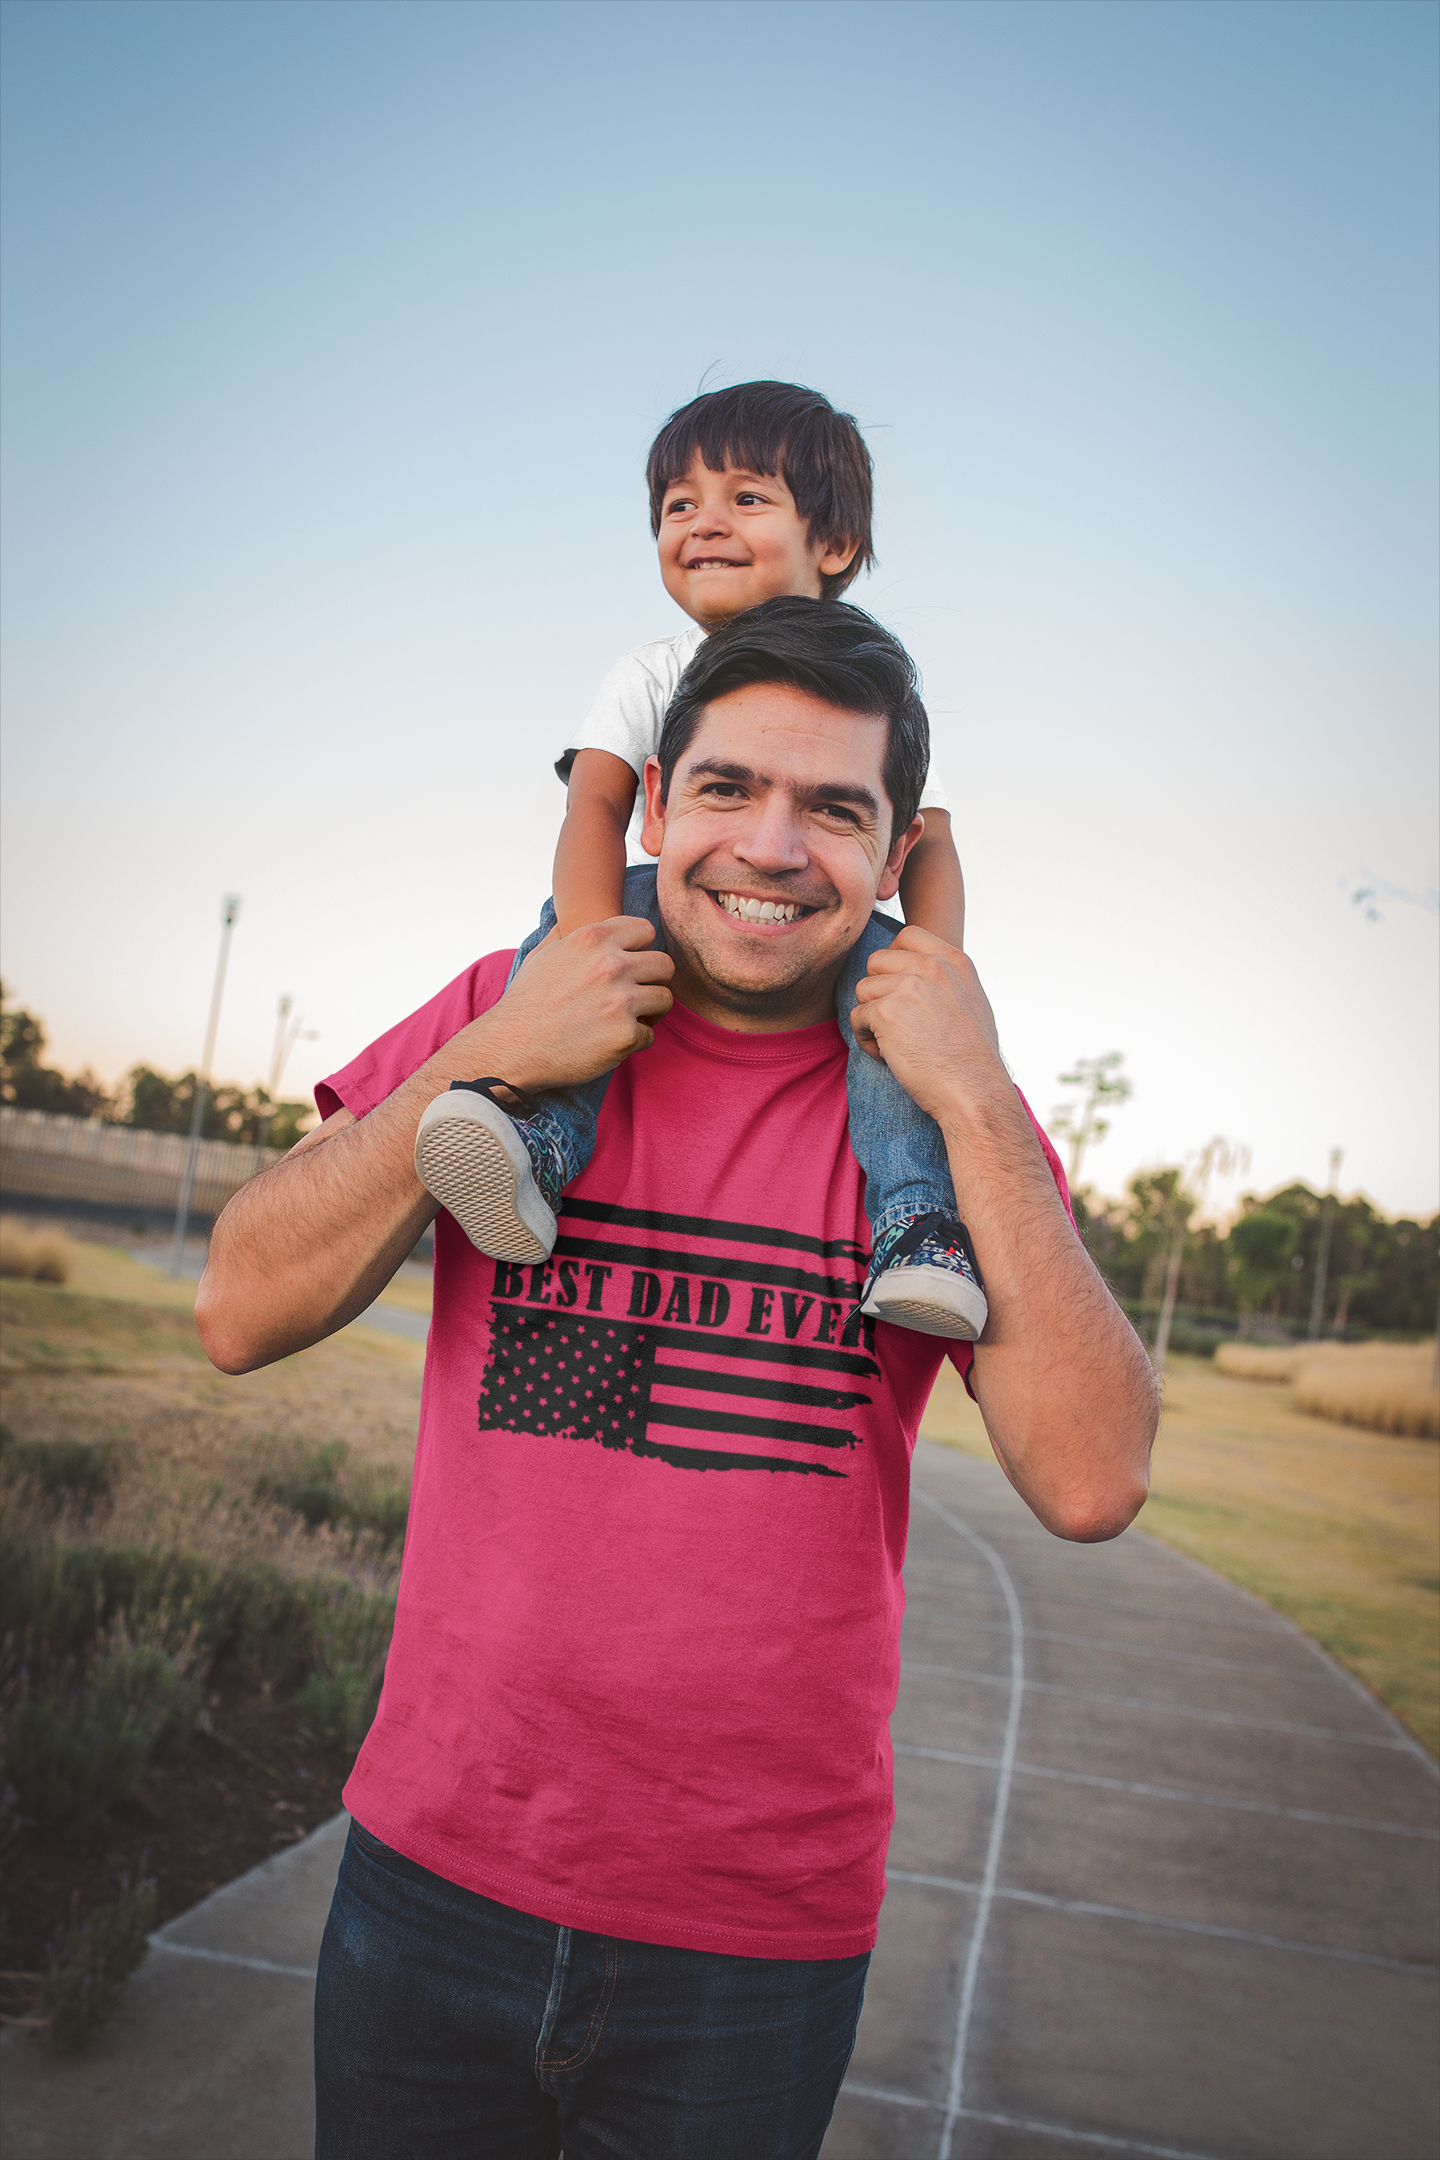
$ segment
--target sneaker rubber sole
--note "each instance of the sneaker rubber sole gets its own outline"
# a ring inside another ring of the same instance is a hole
[[[933,1336],[972,1341],[979,1339],[989,1314],[985,1293],[963,1275],[941,1267],[901,1265],[887,1269],[877,1277],[860,1309],[868,1316]]]
[[[455,1218],[471,1242],[481,1253],[513,1263],[539,1263],[550,1256],[556,1236],[556,1218],[537,1184],[525,1142],[506,1113],[483,1096],[467,1090],[453,1090],[434,1098],[422,1115],[417,1128],[414,1159],[417,1175],[430,1194]]]

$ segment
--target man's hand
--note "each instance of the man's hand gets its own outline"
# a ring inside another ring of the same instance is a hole
[[[982,1092],[1010,1084],[1000,1059],[993,1011],[972,962],[963,952],[917,926],[905,926],[889,948],[871,955],[850,1022],[865,1049],[872,1045],[915,1102],[942,1127],[957,1105],[957,1092],[978,1086]]]
[[[543,941],[525,962],[501,1002],[453,1040],[458,1048],[473,1029],[491,1069],[528,1093],[578,1085],[593,1080],[654,1041],[652,1022],[668,1012],[674,1000],[667,986],[675,969],[669,955],[653,950],[655,930],[646,919],[619,916]],[[478,1064],[468,1077],[478,1077],[485,1065]]]
[[[196,1306],[197,1326],[211,1360],[228,1372],[249,1370],[312,1344],[351,1320],[379,1294],[437,1210],[413,1169],[416,1126],[425,1107],[455,1081],[494,1075],[529,1093],[585,1083],[654,1041],[651,1023],[670,1010],[671,958],[653,950],[654,928],[642,918],[615,917],[538,946],[497,1004],[468,1024],[361,1121],[339,1111],[278,1164],[240,1189],[217,1221]]]
[[[857,990],[856,1020],[866,1020],[893,1074],[944,1134],[958,1210],[972,1235],[989,1302],[989,1319],[974,1352],[972,1384],[1000,1465],[1041,1521],[1062,1536],[1089,1541],[1114,1536],[1131,1520],[1144,1499],[1158,1404],[1146,1354],[1075,1234],[1028,1116],[1000,1058],[990,1004],[968,957],[929,933],[908,925],[889,948],[872,956]]]

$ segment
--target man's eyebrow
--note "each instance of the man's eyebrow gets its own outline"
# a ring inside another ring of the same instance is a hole
[[[847,780],[801,786],[797,791],[809,800],[846,803],[861,809],[878,818],[880,811],[879,800],[873,791],[862,784]],[[765,781],[767,777],[744,765],[717,758],[705,758],[690,766],[685,776],[686,783],[698,779],[717,779],[738,784]]]
[[[865,810],[874,816],[879,817],[879,801],[873,791],[861,784],[848,782],[835,782],[804,788],[801,792],[812,800],[846,803]]]
[[[752,769],[744,765],[716,758],[706,758],[698,761],[689,768],[685,776],[687,782],[697,777],[706,777],[741,783],[753,781],[759,777]]]

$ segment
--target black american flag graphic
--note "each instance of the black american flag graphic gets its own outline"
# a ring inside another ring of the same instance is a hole
[[[479,1398],[480,1429],[584,1441],[691,1470],[746,1470],[844,1478],[844,1458],[863,1441],[857,1423],[881,1371],[873,1356],[873,1328],[855,1309],[867,1256],[853,1240],[822,1241],[777,1228],[639,1210],[568,1196],[552,1261],[534,1269],[496,1264],[491,1346]]]

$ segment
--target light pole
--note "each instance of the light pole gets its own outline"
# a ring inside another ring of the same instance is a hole
[[[1183,1170],[1175,1192],[1175,1225],[1152,1361],[1156,1373],[1164,1373],[1190,1216],[1194,1208],[1204,1209],[1212,1171],[1226,1177],[1249,1168],[1250,1150],[1217,1134],[1195,1157],[1196,1189],[1193,1204],[1186,1193]]]
[[[1328,1265],[1338,1178],[1343,1152],[1338,1146],[1331,1149],[1329,1186],[1324,1202],[1318,1255],[1307,1339],[1317,1341],[1321,1332]]]
[[[316,1031],[303,1029],[303,1015],[299,1014],[290,1019],[293,1001],[289,994],[279,997],[277,1023],[270,1071],[266,1090],[268,1104],[257,1124],[257,1150],[263,1154],[278,1098],[281,1076],[296,1042],[301,1039],[312,1040],[318,1039]],[[261,1166],[257,1154],[257,1169]]]
[[[230,939],[241,903],[240,896],[231,894],[223,896],[221,916],[222,929],[211,1003],[200,1070],[197,1074],[189,1138],[189,1144],[176,1217],[169,1273],[173,1279],[181,1274],[184,1243],[204,1115],[208,1100],[210,1075],[228,957]]]

